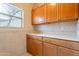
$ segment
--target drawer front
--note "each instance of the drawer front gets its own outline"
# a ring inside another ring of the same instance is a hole
[[[62,47],[58,47],[58,55],[61,56],[79,56],[79,51],[77,51],[70,49]]]
[[[36,39],[42,41],[42,37],[38,36],[31,35],[27,35],[27,38],[34,39]]]
[[[79,50],[79,43],[77,42],[67,41],[66,47],[67,46],[69,48],[77,50]]]
[[[53,44],[62,46],[66,46],[66,44],[67,42],[63,40],[59,39],[51,38],[43,38],[43,41]]]
[[[43,41],[53,44],[61,46],[72,49],[77,50],[79,50],[79,43],[74,41],[70,41],[63,39],[64,40],[52,38],[43,38]]]

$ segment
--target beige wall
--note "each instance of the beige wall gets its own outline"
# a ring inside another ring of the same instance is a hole
[[[23,18],[24,23],[24,27],[20,29],[19,27],[19,29],[15,28],[0,28],[0,56],[2,54],[6,55],[4,54],[6,53],[10,55],[20,55],[26,52],[26,33],[30,32],[32,30],[31,19],[31,6],[32,8],[31,4],[24,4],[18,3],[20,4],[14,4],[17,6],[23,9],[24,11],[24,20]]]
[[[30,4],[24,3],[17,3],[19,4],[15,4],[15,5],[24,10],[24,18],[23,16],[24,20],[23,18],[24,22],[24,30],[28,32],[28,31],[32,30],[31,20],[31,16],[32,4],[28,3]]]

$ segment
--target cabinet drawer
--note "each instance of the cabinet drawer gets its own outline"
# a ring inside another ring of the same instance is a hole
[[[77,51],[70,49],[62,47],[58,47],[58,55],[61,56],[79,56],[79,51]]]
[[[42,37],[33,35],[27,35],[27,38],[34,39],[36,39],[42,41]]]
[[[57,47],[58,46],[54,45],[44,42],[43,45],[43,56],[57,56]]]
[[[42,54],[42,42],[41,40],[40,42],[41,38],[37,36],[27,35],[27,51],[30,53],[35,56],[41,56]]]
[[[43,38],[43,41],[53,44],[62,46],[66,46],[66,44],[67,42],[63,40],[54,38]]]
[[[43,38],[43,41],[53,44],[65,47],[76,50],[79,50],[79,42],[72,41],[63,39],[64,40],[52,38]]]
[[[79,50],[79,42],[69,41],[67,41],[66,47],[77,50]]]

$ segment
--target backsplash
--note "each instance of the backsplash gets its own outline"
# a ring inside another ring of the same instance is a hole
[[[34,26],[34,30],[38,31],[42,33],[51,34],[60,34],[63,35],[61,34],[68,35],[76,35],[76,33],[79,33],[78,29],[79,30],[78,24],[79,26],[78,22],[79,24],[79,21],[72,21],[70,22],[66,22],[54,23],[50,24],[38,25]]]
[[[79,37],[79,19],[77,22],[77,28],[76,32]]]

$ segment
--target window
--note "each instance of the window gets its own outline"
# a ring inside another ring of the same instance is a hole
[[[22,10],[18,8],[12,4],[8,3],[4,3],[0,4],[0,27],[22,27]]]

